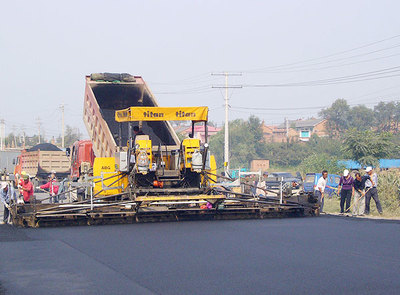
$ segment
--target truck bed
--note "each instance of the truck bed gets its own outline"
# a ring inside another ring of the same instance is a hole
[[[21,154],[21,170],[26,172],[32,177],[36,176],[40,176],[44,177],[48,174],[54,171],[58,174],[64,174],[68,175],[70,168],[70,162],[64,151],[42,151],[41,150],[28,152],[24,151]]]
[[[121,143],[125,147],[128,140],[128,123],[117,123],[115,120],[115,111],[133,106],[158,106],[154,97],[144,80],[139,76],[134,76],[133,82],[112,81],[112,82],[92,80],[91,76],[87,76],[84,105],[84,122],[93,143],[93,149],[97,157],[113,157],[119,143],[119,124],[121,124],[122,134]],[[175,132],[169,122],[142,122],[142,129],[145,134],[149,135],[152,141],[153,145],[179,145],[179,140]],[[139,122],[132,122],[133,126],[139,125]]]

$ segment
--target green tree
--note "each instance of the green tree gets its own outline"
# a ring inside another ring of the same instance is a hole
[[[77,128],[72,127],[68,125],[67,125],[65,129],[65,133],[64,142],[65,147],[73,146],[71,145],[76,141],[80,140],[82,137],[82,135],[79,129]],[[61,136],[57,138],[57,145],[61,145]]]
[[[374,111],[371,109],[363,105],[359,105],[351,108],[350,114],[349,117],[349,127],[352,128],[358,128],[364,130],[370,130],[375,124]]]
[[[255,117],[250,117],[250,120],[246,121],[239,119],[229,122],[230,138],[230,168],[243,167],[248,167],[251,160],[264,157],[265,150],[265,146],[262,129],[261,128],[261,123],[259,119]],[[224,128],[210,139],[210,146],[211,152],[215,155],[218,166],[222,166],[224,159]]]
[[[395,126],[394,124],[395,120],[396,110],[396,106],[394,102],[390,102],[386,103],[385,102],[381,102],[376,106],[374,107],[375,117],[377,125],[377,127],[376,125],[378,131],[391,131]]]
[[[300,164],[299,169],[303,174],[315,172],[320,172],[323,170],[327,170],[331,174],[340,174],[345,167],[342,165],[338,164],[338,158],[325,154],[317,153],[319,154],[312,154],[305,158]]]
[[[327,120],[327,127],[329,132],[332,136],[336,136],[340,135],[343,131],[348,129],[349,125],[350,111],[350,107],[345,99],[338,99],[328,108],[324,109],[320,111],[320,116]]]
[[[299,165],[304,158],[309,155],[310,152],[307,148],[307,144],[303,143],[295,142],[291,142],[289,143],[270,143],[266,144],[266,151],[264,154],[266,159],[270,160],[270,164],[274,166],[281,166],[286,167]]]
[[[337,139],[329,137],[319,137],[318,135],[314,134],[310,137],[310,138],[308,142],[306,144],[306,148],[308,151],[308,155],[313,154],[311,153],[322,154],[327,154],[331,156],[339,158],[339,159],[344,157],[342,149],[342,140]]]
[[[349,155],[350,159],[357,161],[364,166],[368,165],[372,165],[376,166],[380,158],[384,158],[389,156],[393,153],[394,149],[393,139],[392,134],[386,132],[382,133],[378,133],[371,131],[362,131],[355,129],[351,129],[346,133],[344,140],[343,151]]]
[[[265,141],[263,131],[261,127],[262,122],[259,118],[252,115],[252,117],[251,115],[246,123],[248,126],[248,132],[252,134],[254,137],[254,146],[256,154],[260,156],[264,154],[265,152]]]

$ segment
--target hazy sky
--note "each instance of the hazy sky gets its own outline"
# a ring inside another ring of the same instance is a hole
[[[243,76],[230,78],[231,84],[253,86],[257,84],[269,85],[284,84],[280,87],[247,87],[230,91],[231,118],[247,118],[252,113],[269,123],[282,123],[285,117],[292,119],[315,116],[319,111],[315,107],[328,105],[338,98],[347,98],[350,104],[363,103],[371,107],[379,101],[400,99],[400,76],[378,79],[376,73],[392,76],[400,73],[396,68],[387,74],[375,71],[400,66],[400,36],[394,37],[400,34],[400,1],[226,1],[141,1],[2,1],[0,16],[0,119],[5,119],[7,132],[25,130],[29,135],[37,132],[36,119],[40,118],[47,137],[61,134],[61,113],[59,107],[64,101],[66,123],[79,128],[86,134],[82,119],[84,76],[94,72],[125,72],[142,76],[149,85],[161,106],[176,106],[205,105],[210,107],[210,119],[220,124],[224,119],[222,90],[210,88],[225,82],[222,76],[211,76],[210,72],[229,71],[242,72]],[[289,86],[285,84],[349,76],[369,72],[375,72],[365,76],[356,76],[359,82],[347,84],[348,78],[333,81],[334,85],[321,85]],[[365,46],[389,38],[388,40]]]

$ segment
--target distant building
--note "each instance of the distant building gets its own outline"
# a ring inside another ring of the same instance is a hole
[[[269,168],[269,160],[263,159],[255,159],[251,161],[250,166],[250,171],[255,172],[262,170],[260,171],[264,172],[267,171]]]
[[[205,131],[203,123],[202,125],[195,125],[193,138],[196,138],[201,140],[201,142],[205,143]],[[192,127],[190,126],[176,126],[174,128],[176,132],[181,134],[185,137],[188,137],[189,135],[192,131]],[[222,129],[218,127],[208,126],[208,143],[209,141],[211,136],[215,135],[217,133]]]
[[[264,137],[267,142],[286,142],[288,139],[290,142],[297,141],[308,141],[313,134],[323,137],[328,135],[327,126],[326,127],[327,120],[323,119],[319,119],[311,118],[313,119],[301,120],[303,119],[294,120],[290,120],[277,126],[273,125],[265,125],[263,122],[262,126]]]
[[[266,125],[263,123],[261,127],[262,127],[264,138],[266,142],[270,142],[279,143],[286,142],[289,137],[289,141],[298,141],[298,132],[291,128],[285,129],[287,128],[281,128],[277,126],[273,125]]]

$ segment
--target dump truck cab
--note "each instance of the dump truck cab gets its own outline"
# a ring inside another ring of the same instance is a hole
[[[77,179],[81,177],[83,173],[89,173],[92,169],[94,161],[95,156],[92,148],[93,144],[90,140],[81,140],[77,141],[72,145],[70,158],[71,160],[71,166],[70,179]]]

